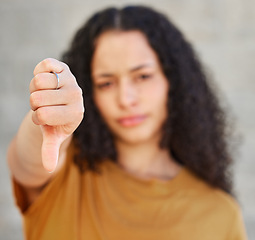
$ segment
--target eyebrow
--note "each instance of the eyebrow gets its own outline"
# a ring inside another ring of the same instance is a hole
[[[148,67],[154,64],[152,63],[147,63],[145,64],[139,65],[130,69],[129,72],[133,72],[139,70],[143,68]]]
[[[142,64],[134,67],[129,70],[129,72],[134,72],[146,67],[149,67],[153,65],[153,63],[145,63],[147,64]],[[110,77],[114,76],[114,74],[108,73],[102,73],[100,74],[97,75],[96,73],[97,78],[98,77]]]

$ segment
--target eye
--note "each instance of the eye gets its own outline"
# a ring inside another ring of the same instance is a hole
[[[104,82],[96,84],[96,88],[100,89],[104,90],[102,89],[107,89],[111,87],[113,84],[113,82],[111,81],[108,81]]]
[[[146,80],[151,78],[152,76],[152,74],[142,74],[138,75],[137,79],[140,80]]]

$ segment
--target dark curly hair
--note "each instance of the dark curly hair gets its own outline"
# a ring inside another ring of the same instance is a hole
[[[136,30],[142,32],[147,39],[151,47],[156,53],[159,59],[164,73],[170,83],[168,102],[168,117],[163,127],[163,134],[160,146],[167,149],[176,160],[212,186],[217,187],[232,194],[232,187],[230,165],[232,160],[228,150],[225,115],[213,90],[207,79],[199,62],[191,46],[185,39],[182,33],[162,14],[150,8],[142,6],[129,6],[121,9],[109,8],[95,14],[88,21],[76,34],[70,48],[63,56],[63,61],[68,64],[84,93],[84,102],[86,110],[85,118],[74,133],[74,141],[80,150],[74,160],[82,172],[87,165],[90,170],[95,170],[98,163],[107,157],[116,162],[117,154],[111,133],[100,116],[93,100],[93,88],[91,76],[91,61],[95,47],[95,41],[104,31],[115,30],[125,31]]]

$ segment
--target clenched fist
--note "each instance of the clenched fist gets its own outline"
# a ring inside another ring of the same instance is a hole
[[[33,121],[36,125],[40,125],[43,137],[43,142],[41,152],[43,165],[46,170],[50,172],[55,170],[58,161],[59,149],[64,140],[68,138],[75,130],[79,125],[83,118],[84,110],[82,92],[81,88],[78,85],[75,78],[66,64],[55,59],[49,58],[39,63],[34,70],[34,77],[31,81],[30,86],[30,104],[33,111],[32,118]],[[59,84],[57,77],[53,72],[57,73],[59,80]]]

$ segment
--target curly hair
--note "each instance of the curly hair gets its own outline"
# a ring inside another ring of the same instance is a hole
[[[85,118],[74,133],[74,141],[80,150],[74,160],[82,172],[86,166],[91,170],[96,170],[97,164],[107,158],[117,162],[117,154],[111,133],[105,124],[93,101],[93,88],[91,74],[91,62],[97,38],[104,32],[112,30],[126,31],[135,30],[142,32],[157,55],[165,75],[170,83],[171,87],[168,94],[168,117],[163,126],[163,134],[160,146],[169,150],[175,160],[189,169],[199,177],[214,187],[218,187],[228,193],[232,193],[232,186],[230,166],[232,162],[228,147],[226,129],[226,120],[225,115],[196,55],[190,44],[183,35],[166,16],[150,8],[143,6],[129,6],[121,9],[113,8],[108,8],[93,15],[81,29],[77,31],[69,50],[63,54],[63,61],[67,63],[84,93],[84,102],[86,110]]]

